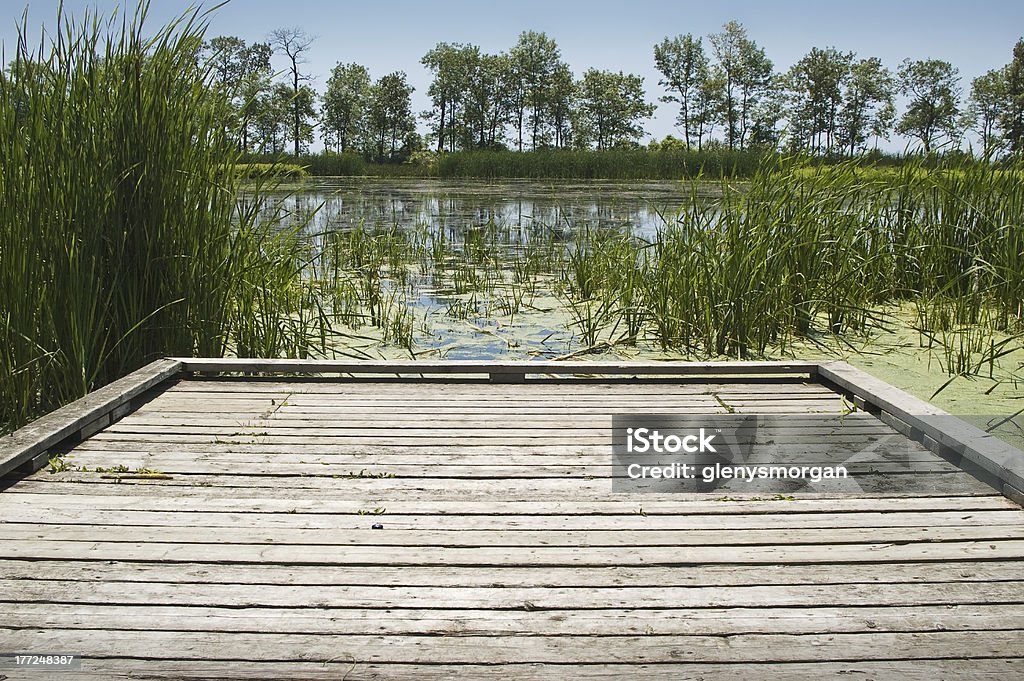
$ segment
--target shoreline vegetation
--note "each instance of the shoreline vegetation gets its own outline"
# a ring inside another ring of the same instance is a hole
[[[485,179],[508,178],[533,179],[655,179],[681,180],[699,176],[749,178],[754,174],[764,154],[758,152],[722,151],[658,150],[637,149],[633,150],[599,150],[493,151],[419,152],[403,163],[374,163],[355,153],[338,154],[331,152],[296,157],[288,155],[251,155],[243,164],[251,163],[256,170],[279,168],[288,172],[290,177],[317,176],[431,177],[453,179]]]
[[[385,219],[312,235],[282,207],[280,183],[309,170],[243,155],[223,116],[229,100],[195,56],[204,36],[203,14],[193,13],[147,37],[144,4],[131,21],[60,23],[62,34],[44,51],[29,53],[24,39],[0,79],[0,281],[0,432],[8,432],[161,356],[366,357],[385,352],[445,356],[437,341],[448,325],[460,325],[487,336],[537,314],[572,335],[572,357],[625,349],[697,358],[755,358],[850,347],[893,328],[917,337],[918,349],[934,355],[947,378],[986,376],[997,386],[1019,384],[1024,323],[1024,186],[1013,160],[995,163],[966,156],[909,157],[890,168],[771,154],[713,156],[714,151],[473,152],[438,155],[394,168],[434,169],[445,177],[558,177],[558,173],[654,177],[684,169],[687,192],[654,235],[566,222],[524,228],[490,219],[455,230],[420,225],[408,231]],[[714,201],[701,188],[708,181],[721,183]],[[336,176],[343,164],[320,168]],[[748,178],[740,189],[729,178]]]
[[[454,179],[567,179],[632,180],[751,179],[766,161],[779,163],[798,158],[807,167],[850,166],[865,170],[892,171],[909,164],[921,169],[954,169],[973,160],[967,153],[933,154],[929,156],[870,153],[855,158],[799,155],[789,155],[770,151],[731,150],[724,148],[705,150],[643,148],[623,150],[543,150],[539,151],[481,150],[446,152],[419,151],[405,162],[384,163],[370,161],[360,154],[326,152],[296,156],[288,154],[246,154],[240,160],[238,173],[250,178],[300,179],[306,177],[399,177]],[[1008,158],[994,163],[995,167],[1015,167],[1015,159]]]

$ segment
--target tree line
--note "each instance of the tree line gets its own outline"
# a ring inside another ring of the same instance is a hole
[[[562,57],[557,42],[542,32],[524,31],[509,50],[492,55],[471,44],[440,42],[420,59],[433,78],[427,90],[431,108],[417,114],[412,107],[412,87],[405,72],[397,71],[374,78],[365,65],[340,62],[333,68],[322,92],[315,92],[304,66],[314,38],[298,27],[272,31],[267,41],[249,44],[237,37],[216,37],[204,43],[197,57],[211,64],[214,86],[228,92],[229,109],[224,115],[242,150],[300,154],[307,150],[317,132],[325,148],[336,153],[352,152],[378,162],[405,160],[422,148],[444,152],[481,149],[590,149],[637,148],[645,132],[642,122],[654,114],[655,105],[646,99],[641,75],[589,68],[578,79]],[[1010,63],[974,78],[965,97],[957,67],[942,59],[904,60],[894,72],[875,57],[862,58],[852,52],[816,47],[782,73],[738,21],[730,21],[718,32],[702,38],[691,34],[668,37],[653,47],[653,58],[664,93],[658,100],[674,107],[680,137],[650,143],[655,148],[781,149],[828,156],[854,156],[896,133],[916,140],[924,153],[961,148],[972,132],[980,142],[982,155],[1024,151],[1024,38],[1014,46]],[[287,66],[276,80],[270,61],[274,53],[283,56]],[[417,134],[417,119],[425,121],[429,133]],[[905,97],[905,110],[897,111],[897,95]]]

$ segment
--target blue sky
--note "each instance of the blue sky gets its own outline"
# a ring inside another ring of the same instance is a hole
[[[643,76],[651,102],[661,94],[652,54],[654,44],[666,36],[687,33],[703,36],[718,31],[727,20],[738,19],[774,62],[777,70],[785,70],[813,47],[833,46],[865,57],[877,56],[893,71],[904,58],[942,58],[959,67],[965,94],[972,78],[1009,61],[1014,43],[1024,35],[1024,3],[1005,1],[900,0],[851,2],[759,1],[729,0],[694,2],[664,0],[592,1],[529,0],[491,4],[477,0],[379,0],[370,3],[339,0],[232,0],[211,14],[208,35],[236,35],[249,41],[264,40],[273,28],[298,25],[317,37],[307,67],[321,90],[333,65],[339,61],[364,63],[375,78],[394,70],[405,70],[415,88],[414,110],[428,109],[429,74],[419,63],[421,56],[438,42],[472,42],[493,53],[509,48],[522,30],[542,30],[557,41],[563,56],[578,76],[588,67],[628,71]],[[0,0],[0,38],[6,47],[13,44],[15,23],[27,6],[33,36],[42,23],[52,26],[58,0]],[[150,18],[155,26],[187,10],[189,3],[152,0]],[[660,105],[655,117],[645,125],[658,138],[673,133],[674,114],[669,105]],[[122,3],[110,0],[64,0],[65,10],[77,16],[90,7],[107,13]]]

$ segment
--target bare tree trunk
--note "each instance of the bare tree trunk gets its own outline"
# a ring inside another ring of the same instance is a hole
[[[438,130],[438,145],[437,152],[443,152],[446,116],[446,100],[442,99],[439,125]]]

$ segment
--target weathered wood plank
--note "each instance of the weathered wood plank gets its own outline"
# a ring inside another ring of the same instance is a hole
[[[197,459],[225,457],[224,462],[232,458],[290,456],[300,461],[338,460],[365,458],[375,461],[422,461],[425,465],[435,461],[476,461],[515,462],[531,457],[538,465],[566,463],[611,461],[611,449],[608,442],[597,445],[550,445],[539,443],[528,446],[513,446],[497,443],[486,446],[469,446],[453,444],[440,448],[414,443],[372,446],[350,444],[338,439],[329,444],[309,444],[301,440],[278,444],[261,443],[255,438],[221,438],[222,442],[180,442],[170,443],[153,440],[123,440],[85,441],[69,451],[69,455],[86,458],[96,451],[97,455],[152,456],[193,456]],[[856,460],[866,461],[875,456],[879,459],[935,461],[937,457],[921,445],[914,443],[900,443],[899,438],[887,437],[870,442],[843,442],[832,444],[826,449],[819,443],[789,444],[786,451],[798,456],[820,454],[827,458],[865,454]],[[771,445],[757,445],[756,452],[772,452]]]
[[[695,515],[556,515],[546,516],[492,515],[401,515],[388,512],[381,520],[390,529],[499,530],[513,533],[525,529],[552,528],[568,531],[605,530],[772,530],[808,528],[935,528],[1005,525],[1024,526],[1024,511],[1013,510],[952,512],[936,510],[931,512],[880,513],[874,512],[853,512],[769,514]],[[58,525],[115,525],[119,527],[262,528],[324,529],[341,530],[367,528],[367,516],[341,514],[181,511],[111,510],[47,507],[42,515],[35,507],[6,505],[2,511],[5,523],[36,523],[41,526]]]
[[[274,461],[273,455],[265,457],[266,461],[226,456],[200,460],[171,455],[128,455],[113,453],[108,455],[80,454],[66,456],[64,461],[76,469],[84,468],[83,474],[105,477],[111,475],[110,470],[151,470],[166,475],[225,475],[244,468],[247,477],[284,477],[371,478],[385,475],[403,479],[430,478],[464,479],[609,478],[627,479],[623,471],[614,471],[610,460],[585,464],[548,462],[543,464],[515,463],[508,465],[494,465],[484,461],[430,462],[419,464],[408,462],[395,462],[385,457],[374,459],[361,459],[321,457],[317,460]],[[871,461],[849,461],[849,453],[815,452],[804,455],[787,453],[785,465],[822,466],[844,466],[852,476],[883,473],[896,475],[911,474],[915,475],[960,472],[953,464],[939,460],[927,459],[920,455],[912,459],[898,451],[886,452],[872,452]],[[744,460],[744,465],[773,465],[778,463],[776,452],[769,450],[760,453],[756,452]]]
[[[762,361],[758,362],[628,362],[544,361],[499,361],[451,360],[440,361],[398,360],[375,361],[363,360],[300,360],[278,359],[212,358],[172,358],[181,362],[183,371],[196,372],[316,373],[407,375],[494,374],[592,375],[697,376],[734,375],[815,375],[817,365],[813,362]]]
[[[801,498],[795,500],[745,499],[742,495],[731,501],[716,501],[716,497],[703,494],[625,495],[621,499],[579,500],[532,499],[521,501],[491,499],[477,502],[452,499],[427,501],[388,498],[386,513],[408,515],[503,515],[538,516],[561,515],[585,516],[592,515],[710,515],[800,513],[930,511],[1020,510],[1019,506],[1002,496],[991,492],[986,495],[944,495],[908,497],[902,496]],[[157,495],[135,496],[94,492],[77,485],[75,494],[30,493],[20,484],[0,494],[0,511],[13,507],[35,507],[42,512],[50,508],[128,509],[158,511],[231,511],[253,513],[271,513],[356,514],[367,508],[367,500],[346,498],[343,494],[331,499],[310,498],[307,493],[283,498],[245,495],[234,489],[208,488],[188,497],[181,496],[183,490],[175,490],[179,497],[172,497],[161,489]],[[108,486],[113,492],[120,492],[128,486]]]
[[[564,381],[553,379],[522,384],[491,384],[480,381],[460,381],[451,375],[437,381],[376,378],[287,378],[246,376],[242,377],[193,377],[174,386],[171,392],[204,393],[232,392],[248,394],[270,392],[364,394],[404,394],[410,391],[438,394],[476,394],[488,392],[515,394],[563,393],[574,394],[670,394],[755,393],[776,394],[782,388],[786,393],[809,392],[834,394],[834,390],[816,380],[787,378],[779,376],[768,376],[753,380],[737,377],[724,380],[712,377],[681,379],[649,377],[629,379],[607,377],[599,380]]]
[[[567,421],[567,417],[606,418],[614,414],[652,413],[656,410],[648,404],[635,408],[625,408],[613,402],[568,406],[565,401],[543,406],[533,403],[485,405],[478,403],[461,405],[457,411],[452,411],[452,405],[424,406],[411,400],[400,406],[386,407],[365,402],[356,402],[345,406],[316,404],[300,406],[274,404],[270,402],[254,401],[243,403],[221,401],[207,403],[205,409],[203,401],[186,401],[178,403],[161,403],[162,412],[150,407],[138,411],[140,415],[166,415],[170,418],[194,418],[200,415],[217,415],[224,419],[243,420],[278,417],[311,419],[326,418],[339,414],[351,415],[357,419],[383,411],[389,415],[411,419],[430,417],[444,418],[447,413],[470,417],[503,416],[531,418],[536,417],[556,417]],[[782,417],[842,415],[846,412],[840,402],[830,403],[785,402],[777,401],[766,406],[738,404],[731,407],[734,411],[743,410],[752,414],[776,414]],[[657,414],[727,414],[727,410],[717,402],[706,404],[658,404]]]
[[[220,432],[165,432],[151,433],[115,431],[111,430],[96,434],[92,439],[97,442],[151,442],[206,444],[238,444],[251,443],[269,445],[288,445],[301,443],[314,445],[349,444],[356,446],[395,446],[414,445],[444,447],[452,444],[453,434],[442,431],[432,431],[410,434],[395,430],[377,434],[355,432],[349,435],[337,435],[323,434],[319,431],[276,434],[270,430],[234,430],[227,428]],[[542,445],[580,447],[611,446],[611,433],[584,434],[574,435],[571,431],[544,435],[542,431],[528,431],[523,433],[494,431],[468,431],[457,441],[463,447],[488,447],[496,445],[517,446]],[[906,445],[906,441],[893,434],[883,433],[862,435],[854,433],[829,435],[811,433],[807,435],[786,438],[793,444],[818,444],[824,448],[833,444],[872,443],[890,437],[894,443]]]
[[[352,376],[237,376],[191,376],[187,384],[177,388],[175,392],[219,394],[248,392],[240,387],[249,384],[255,392],[280,392],[336,394],[400,394],[407,391],[422,394],[589,394],[721,394],[751,393],[772,394],[791,387],[794,393],[807,392],[834,393],[834,387],[816,378],[750,373],[745,375],[655,376],[610,376],[570,379],[551,376],[522,383],[497,383],[449,374],[432,378],[408,374],[403,378],[396,375]],[[484,375],[488,369],[484,365],[479,371]]]
[[[455,608],[435,609],[427,607],[403,608],[310,607],[286,608],[155,605],[6,602],[3,624],[13,629],[71,628],[122,631],[259,632],[287,634],[378,635],[566,636],[582,634],[608,636],[641,635],[701,635],[724,636],[753,633],[784,634],[1024,630],[1024,609],[989,604],[833,607],[829,606],[753,608],[659,608],[655,607],[572,610],[514,610]]]
[[[287,661],[300,656],[305,660],[425,664],[574,663],[578,664],[660,662],[676,661],[745,663],[858,661],[877,659],[881,650],[888,659],[978,659],[1020,656],[1021,631],[822,634],[801,635],[743,634],[727,637],[710,636],[536,637],[422,636],[351,635],[347,636],[258,634],[242,633],[213,636],[200,632],[179,632],[170,637],[163,632],[127,632],[73,629],[0,629],[0,637],[14,650],[37,648],[40,640],[58,640],[66,650],[86,650],[89,657],[133,657],[141,659]]]
[[[803,663],[776,662],[756,665],[729,663],[688,663],[684,662],[646,663],[641,661],[619,664],[578,664],[568,668],[566,663],[540,664],[486,664],[466,665],[364,664],[344,661],[292,662],[184,661],[122,659],[89,659],[84,670],[75,673],[76,681],[109,681],[113,679],[163,679],[205,681],[212,679],[239,680],[270,679],[314,681],[373,681],[418,679],[433,681],[461,678],[502,681],[563,681],[568,677],[590,681],[620,681],[624,679],[643,679],[651,681],[751,681],[753,672],[759,681],[792,681],[796,679],[899,679],[903,681],[934,681],[938,679],[956,679],[960,681],[992,681],[1024,677],[1024,659],[1016,657],[961,660],[897,660]]]
[[[302,393],[289,393],[286,399],[289,405],[300,405],[318,403],[333,405],[343,405],[362,402],[367,402],[399,406],[409,402],[433,404],[479,402],[487,404],[520,403],[553,403],[570,398],[581,403],[635,403],[647,405],[663,401],[684,404],[705,404],[717,402],[716,398],[727,397],[730,404],[746,402],[756,403],[832,401],[841,401],[841,396],[834,392],[788,393],[781,389],[777,393],[765,394],[736,394],[723,396],[719,394],[646,394],[641,391],[611,395],[592,393],[567,395],[540,391],[533,393],[513,393],[492,391],[469,394],[448,395],[412,387],[406,393],[344,394]],[[177,401],[202,398],[215,402],[227,402],[268,398],[257,395],[237,393],[198,394],[174,392],[167,396]]]
[[[93,542],[253,544],[338,546],[483,547],[614,547],[787,546],[794,545],[947,542],[1024,539],[1024,525],[1007,524],[936,527],[854,528],[805,528],[765,529],[745,531],[706,529],[662,530],[653,529],[627,530],[496,529],[490,530],[463,530],[404,528],[387,523],[382,530],[372,530],[369,522],[340,534],[335,528],[287,528],[201,527],[183,527],[165,526],[157,528],[99,524],[90,526],[3,522],[0,526],[0,541],[30,541]]]
[[[68,542],[37,540],[0,544],[0,558],[13,559],[114,560],[142,560],[176,562],[267,563],[279,564],[437,566],[512,566],[516,565],[596,567],[615,565],[774,564],[814,563],[829,564],[911,561],[918,562],[975,559],[995,560],[1024,559],[1024,540],[997,540],[952,542],[832,544],[777,546],[598,547],[384,547],[308,545],[299,551],[292,545],[119,542],[114,541]]]
[[[254,476],[228,472],[220,475],[187,475],[167,476],[129,473],[101,474],[68,471],[54,475],[45,475],[21,481],[19,491],[64,494],[80,494],[85,483],[93,494],[117,493],[123,496],[173,495],[179,497],[206,496],[211,490],[220,489],[231,495],[255,495],[271,498],[294,498],[300,496],[331,498],[342,496],[366,500],[401,498],[410,501],[443,501],[456,497],[464,500],[491,501],[534,501],[570,498],[598,501],[612,496],[630,496],[642,505],[645,499],[671,498],[690,489],[677,480],[662,479],[631,480],[629,492],[616,491],[611,478],[570,478],[556,477],[491,479],[487,478],[391,478],[272,476]],[[834,495],[899,494],[907,496],[965,494],[988,495],[993,489],[962,470],[921,474],[908,469],[902,473],[871,473],[814,483],[769,479],[719,481],[710,493],[720,495],[757,493],[767,495],[791,492],[803,495],[820,490]]]
[[[1024,491],[1024,452],[993,435],[956,418],[941,410],[844,363],[824,363],[820,368],[821,376],[844,389],[860,396],[959,454],[969,461],[995,476],[1001,481]]]
[[[552,428],[577,430],[596,429],[609,430],[613,422],[611,414],[573,416],[544,414],[520,415],[513,421],[496,422],[493,414],[431,413],[413,414],[403,411],[376,415],[353,413],[346,409],[337,412],[299,413],[291,411],[279,411],[270,416],[248,413],[210,415],[202,412],[192,414],[151,412],[134,414],[116,425],[121,426],[213,426],[243,428],[258,428],[262,426],[313,428],[324,427],[347,427],[378,428],[385,426],[397,429],[412,427],[445,429],[454,427],[475,428],[500,428],[506,425],[522,428]],[[779,426],[793,430],[832,428],[851,432],[867,430],[894,433],[888,426],[866,420],[852,420],[844,424],[814,415],[787,415],[781,416]],[[766,428],[776,427],[766,419],[762,419]]]
[[[692,565],[685,568],[653,566],[609,566],[584,568],[508,566],[481,569],[474,567],[416,567],[374,566],[371,581],[375,586],[495,587],[664,587],[668,586],[717,587],[772,585],[888,584],[898,586],[906,583],[963,584],[966,591],[973,582],[1024,582],[1024,562],[1011,560],[958,560],[939,562],[862,563],[841,565],[841,569],[825,569],[815,564],[735,565]],[[174,563],[119,561],[0,560],[0,578],[14,580],[154,582],[189,584],[225,584],[325,586],[367,585],[367,569],[362,566],[334,565],[328,570],[316,565],[279,565],[260,563],[255,570],[252,564]]]
[[[614,422],[611,415],[572,418],[542,415],[509,422],[495,422],[492,416],[449,413],[413,415],[404,412],[393,414],[379,414],[377,419],[341,410],[336,416],[323,413],[310,416],[288,412],[279,412],[270,417],[255,417],[232,419],[221,416],[169,416],[165,414],[133,415],[117,423],[108,430],[151,432],[158,428],[203,428],[236,429],[283,428],[324,429],[329,432],[356,428],[374,431],[384,429],[402,431],[408,429],[448,430],[455,428],[505,431],[509,430],[574,431],[609,430]],[[874,419],[852,419],[845,421],[828,418],[817,418],[813,415],[785,415],[775,418],[758,418],[758,435],[773,435],[819,433],[828,435],[846,433],[890,434],[899,435],[892,428]]]
[[[557,440],[562,437],[587,442],[611,442],[612,430],[578,426],[571,423],[522,425],[514,423],[479,425],[454,422],[443,424],[395,423],[379,420],[375,423],[353,424],[334,422],[305,423],[300,421],[289,424],[271,420],[244,426],[230,423],[210,424],[185,423],[179,424],[143,424],[133,420],[116,424],[106,429],[103,434],[146,435],[214,435],[285,436],[318,437],[333,436],[351,439],[357,436],[379,438],[390,435],[414,438],[450,438],[454,435],[468,437],[508,437]],[[804,442],[830,443],[871,440],[889,437],[898,442],[907,443],[904,438],[882,424],[862,423],[845,426],[828,424],[788,427],[784,424],[767,424],[752,435],[734,438],[737,443],[766,443],[782,446]]]
[[[207,403],[208,409],[195,410],[202,403],[193,401],[170,403],[163,405],[174,411],[233,414],[241,412],[266,415],[278,414],[296,417],[343,412],[361,415],[381,412],[413,415],[431,415],[443,413],[464,413],[468,415],[505,414],[513,415],[604,416],[615,414],[652,413],[652,402],[633,401],[628,403],[615,401],[599,402],[583,402],[571,407],[565,400],[555,401],[546,406],[539,401],[495,402],[467,401],[463,403],[427,402],[407,401],[401,404],[387,404],[370,400],[354,401],[348,404],[318,402],[278,405],[269,402],[216,400]],[[771,402],[748,403],[736,402],[729,407],[736,413],[791,415],[804,414],[843,414],[845,409],[841,401],[837,400],[775,400]],[[699,402],[665,401],[659,405],[659,412],[667,414],[725,414],[730,412],[717,401]]]
[[[261,456],[268,456],[289,454],[314,460],[320,457],[361,457],[380,458],[414,457],[427,463],[448,456],[475,459],[492,456],[494,460],[503,460],[507,457],[534,457],[538,463],[569,462],[591,458],[610,460],[611,453],[609,441],[596,445],[559,445],[535,444],[528,446],[512,446],[500,444],[491,444],[487,446],[468,446],[452,443],[442,449],[412,442],[395,445],[355,445],[339,440],[326,444],[303,443],[301,439],[283,444],[273,444],[235,438],[222,438],[223,442],[179,442],[169,443],[151,439],[139,441],[128,439],[89,440],[79,444],[71,452],[84,457],[88,451],[158,456],[166,454],[194,455],[198,458],[226,456],[230,454]],[[900,442],[899,438],[892,437],[870,443],[879,457],[885,457],[888,453],[905,451],[908,458],[921,455],[927,460],[935,460],[936,456],[917,443]],[[864,452],[864,442],[830,443],[826,453],[837,456]],[[787,450],[799,455],[822,451],[821,443],[805,443],[801,445],[788,445]]]
[[[240,399],[245,398],[276,398],[279,394],[297,398],[322,397],[344,401],[366,397],[393,398],[406,396],[416,399],[436,399],[440,398],[469,399],[476,397],[495,399],[505,398],[518,399],[539,398],[549,402],[554,397],[597,399],[632,398],[643,397],[654,399],[666,397],[699,401],[709,398],[767,400],[779,398],[808,399],[836,397],[836,389],[820,383],[796,383],[781,381],[775,383],[717,384],[712,382],[652,383],[642,380],[628,384],[597,382],[567,385],[554,382],[534,382],[526,384],[494,384],[464,385],[405,380],[390,383],[379,381],[351,382],[338,378],[333,382],[268,384],[255,381],[212,381],[191,380],[179,382],[167,390],[167,396],[178,398]]]
[[[252,420],[246,425],[209,419],[172,422],[145,423],[138,419],[127,419],[106,428],[105,432],[146,434],[151,433],[270,433],[278,435],[298,435],[321,434],[331,435],[392,433],[425,436],[436,434],[448,437],[454,430],[481,436],[496,435],[510,435],[548,437],[568,435],[574,437],[603,439],[609,442],[612,420],[581,424],[566,420],[543,423],[496,422],[492,420],[450,420],[429,422],[382,419],[351,422],[339,420],[323,421],[308,421],[301,419],[285,418]],[[799,443],[813,437],[819,442],[846,441],[852,437],[889,435],[905,443],[905,438],[881,422],[861,421],[846,423],[819,422],[787,423],[784,419],[777,422],[764,421],[758,424],[757,432],[735,439],[744,442],[768,441],[778,445],[777,438],[785,438],[784,444]]]
[[[1024,605],[1024,582],[988,582],[956,583],[777,585],[761,586],[701,587],[653,586],[588,587],[585,591],[575,587],[421,587],[354,585],[263,585],[256,589],[248,584],[175,584],[113,581],[97,582],[35,580],[5,581],[0,581],[0,603],[77,603],[99,605],[165,605],[246,608],[299,607],[399,609],[410,607],[435,609],[546,610],[580,610],[626,608],[740,608],[754,604],[767,615],[776,607],[906,606],[980,604]]]

